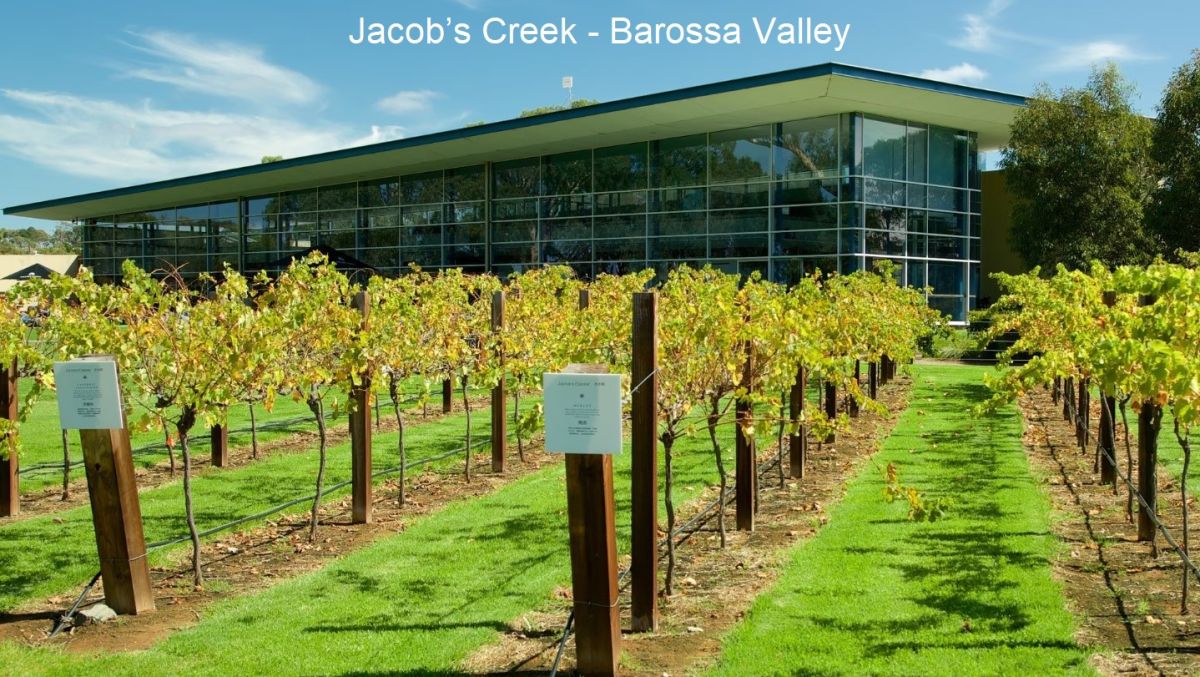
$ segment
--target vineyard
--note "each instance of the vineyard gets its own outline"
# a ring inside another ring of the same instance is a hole
[[[1186,264],[1007,276],[980,343],[1013,331],[1020,336],[994,369],[925,360],[922,347],[947,328],[919,290],[901,287],[890,265],[846,275],[812,276],[791,287],[703,268],[580,279],[567,267],[537,268],[504,279],[452,270],[355,280],[316,253],[274,277],[152,275],[127,262],[120,285],[99,284],[88,274],[22,282],[0,302],[0,359],[7,366],[0,496],[0,664],[15,674],[66,672],[96,666],[117,672],[554,672],[574,669],[592,618],[567,547],[569,470],[544,448],[542,375],[590,364],[621,375],[625,449],[611,461],[617,562],[614,586],[622,672],[763,674],[961,671],[978,674],[1193,669],[1190,586],[1200,571],[1190,553],[1191,445],[1200,410],[1200,275]],[[54,363],[92,355],[113,356],[123,393],[132,486],[115,509],[99,499],[101,470],[85,466],[75,433],[58,428]],[[119,608],[104,535],[113,523],[139,537],[122,559],[134,579],[129,609]],[[75,612],[102,600],[123,615],[117,622],[91,628]]]

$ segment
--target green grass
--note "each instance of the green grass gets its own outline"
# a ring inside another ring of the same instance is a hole
[[[565,492],[561,465],[556,464],[481,498],[456,502],[438,512],[414,520],[405,531],[350,554],[319,571],[216,606],[196,627],[176,633],[147,652],[82,658],[51,649],[31,649],[0,643],[0,665],[13,674],[62,674],[92,668],[111,674],[181,673],[198,674],[262,674],[284,670],[292,674],[386,673],[407,674],[451,674],[471,651],[495,639],[508,622],[529,610],[564,603],[553,599],[553,590],[569,582]],[[706,435],[681,440],[676,447],[677,502],[682,503],[716,478]],[[629,447],[615,461],[619,543],[623,549],[629,538]],[[732,427],[722,428],[726,444],[732,450]]]
[[[21,427],[21,468],[28,470],[21,475],[21,492],[27,492],[62,484],[62,446],[57,405],[53,392],[46,392],[35,404]],[[302,431],[315,431],[316,427],[307,405],[287,397],[279,397],[270,413],[260,405],[255,408],[259,445]],[[148,467],[166,462],[167,454],[161,430],[134,432],[131,436],[135,466]],[[251,444],[249,408],[245,405],[237,405],[229,411],[229,443],[232,448],[249,448]],[[207,427],[197,426],[193,432],[192,449],[197,456],[210,454],[210,440]],[[77,432],[71,431],[69,438],[70,457],[74,462],[83,459]],[[416,399],[422,389],[418,380],[414,379],[404,384],[404,392],[410,403]],[[385,383],[377,382],[377,391],[383,410],[380,415],[387,416],[390,405]],[[21,397],[25,396],[32,384],[26,379],[20,382]],[[82,479],[82,469],[75,465],[71,472],[72,479]],[[431,404],[431,411],[440,411],[440,391],[434,394],[436,405]],[[44,464],[52,464],[52,467],[33,468]],[[340,394],[339,398],[343,403],[346,397]]]
[[[28,599],[60,593],[76,585],[82,585],[98,567],[89,505],[0,525],[0,610],[9,609]],[[268,456],[253,464],[198,476],[193,483],[197,526],[201,531],[314,492],[318,453],[315,448],[301,452]],[[139,494],[145,534],[148,543],[186,534],[181,478]],[[410,462],[462,446],[465,415],[456,414],[440,419],[406,426],[406,445]],[[326,487],[350,478],[350,445],[348,441],[329,448]],[[397,464],[394,432],[374,436],[375,469],[382,469]],[[476,441],[486,439],[491,427],[486,410],[476,410],[471,416]],[[187,547],[183,544],[151,553],[151,564],[161,563],[167,554]],[[456,456],[440,462],[441,466],[463,462]],[[303,504],[290,510],[301,513]],[[330,496],[347,494],[348,488]]]
[[[1011,406],[992,418],[974,419],[968,414],[973,404],[987,398],[980,367],[918,366],[912,402],[871,466],[850,482],[845,500],[833,510],[828,526],[809,542],[798,546],[778,583],[755,602],[746,620],[727,637],[717,674],[905,674],[1089,674],[1088,653],[1073,642],[1073,623],[1048,564],[1058,545],[1049,531],[1049,505],[1031,475],[1022,449],[1020,416]],[[881,467],[890,462],[898,466],[900,483],[955,501],[948,520],[917,524],[906,519],[906,505],[884,502]]]

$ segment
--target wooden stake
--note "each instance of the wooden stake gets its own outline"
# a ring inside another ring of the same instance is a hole
[[[621,642],[618,599],[612,457],[608,455],[566,454],[567,495],[573,594],[576,630],[577,673],[588,675],[613,675],[617,673]]]
[[[824,406],[825,414],[831,424],[836,419],[837,411],[837,386],[831,381],[826,381],[824,388],[825,393],[824,398]],[[827,445],[836,442],[836,435],[831,430],[827,435],[824,441]]]
[[[870,362],[868,366],[868,394],[871,399],[874,400],[878,399],[879,373],[879,367],[877,362]]]
[[[735,451],[735,487],[736,529],[743,531],[753,531],[755,527],[757,484],[756,457],[753,438],[745,433],[745,429],[753,425],[754,415],[753,406],[747,397],[736,402]],[[745,353],[745,362],[743,370],[742,383],[748,392],[753,386],[754,354],[751,344],[747,343]]]
[[[360,374],[359,383],[352,385],[351,391],[352,409],[349,413],[349,424],[352,446],[351,450],[352,510],[352,524],[367,524],[373,522],[372,439],[371,410],[372,376],[368,371]],[[368,328],[370,303],[368,293],[360,290],[353,299],[353,307],[360,312],[362,331]]]
[[[80,430],[80,436],[106,604],[119,614],[138,614],[153,611],[155,607],[150,583],[142,521],[130,446],[128,430],[123,428],[103,430]]]
[[[1152,518],[1157,512],[1157,462],[1158,440],[1162,418],[1162,407],[1152,402],[1144,402],[1138,416],[1138,482],[1137,489],[1148,508],[1139,502],[1138,513],[1138,540],[1154,542],[1156,536],[1156,528]],[[1152,305],[1156,299],[1152,296],[1144,296],[1138,300],[1142,307]]]
[[[219,424],[211,427],[210,433],[211,463],[213,467],[225,467],[229,465],[230,461],[230,456],[228,440],[228,426]]]
[[[1115,397],[1101,392],[1101,413],[1099,427],[1099,436],[1100,456],[1099,460],[1101,483],[1114,485],[1115,492],[1117,479],[1116,466],[1116,437],[1115,432],[1116,418],[1115,414],[1116,402]],[[1103,303],[1109,307],[1114,307],[1116,300],[1116,292],[1106,291],[1103,294]]]
[[[859,404],[852,390],[848,395],[848,412],[850,417],[856,418],[860,415]],[[854,369],[854,377],[855,383],[861,387],[860,377],[861,375],[861,365],[860,361],[856,359]]]
[[[496,473],[504,473],[505,464],[507,425],[507,407],[505,377],[503,369],[504,360],[503,351],[497,347],[497,358],[501,366],[501,376],[491,393],[491,437],[492,471]],[[498,340],[504,329],[505,295],[503,289],[493,292],[491,314],[491,330]]]
[[[789,438],[789,464],[791,477],[799,479],[804,478],[807,449],[807,435],[806,426],[798,424],[803,414],[807,387],[807,370],[803,367],[799,367],[797,372],[796,379],[792,387],[789,400],[789,413],[792,424],[798,426],[796,430]]]
[[[632,456],[631,555],[631,627],[634,632],[654,632],[658,626],[657,590],[658,424],[658,346],[657,295],[653,291],[633,294],[632,327],[631,402],[632,406],[631,431]]]
[[[18,515],[20,510],[19,485],[19,453],[13,448],[4,448],[4,458],[0,459],[0,517],[10,517]],[[15,358],[0,377],[0,416],[14,422],[19,419],[18,404],[19,399],[18,386],[18,365]],[[7,440],[0,440],[0,444],[7,444]]]
[[[442,410],[443,414],[449,414],[452,410],[454,388],[452,379],[444,379],[442,386]]]

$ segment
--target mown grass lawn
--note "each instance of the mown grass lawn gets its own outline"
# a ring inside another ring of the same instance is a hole
[[[35,404],[20,429],[22,445],[20,463],[24,471],[21,476],[21,491],[26,492],[61,484],[63,453],[58,411],[54,393],[47,390]],[[259,404],[255,413],[260,445],[300,431],[315,431],[316,427],[307,405],[287,397],[279,397],[270,413]],[[166,461],[167,454],[161,429],[133,432],[131,436],[135,466],[149,467]],[[229,410],[230,448],[249,447],[251,443],[249,407],[238,404]],[[207,428],[200,425],[193,430],[192,449],[197,456],[210,454],[210,440]],[[80,461],[82,457],[78,433],[71,430],[68,444],[71,461]],[[417,380],[404,384],[409,407],[422,389]],[[385,388],[381,385],[379,392],[383,416],[388,416],[390,404]],[[20,382],[21,402],[32,386],[27,378]],[[82,468],[76,466],[71,469],[71,479],[82,479]],[[440,389],[430,410],[440,412]],[[342,395],[338,398],[344,402],[346,398]]]
[[[1088,652],[1073,641],[1073,623],[1058,585],[1052,580],[1049,562],[1058,546],[1049,529],[1051,508],[1031,475],[1022,448],[1020,414],[1011,406],[988,418],[973,419],[970,407],[987,397],[982,368],[950,365],[918,367],[912,402],[872,465],[850,482],[845,500],[832,511],[829,524],[814,539],[797,547],[777,585],[757,600],[745,621],[728,636],[716,675],[944,674],[1089,674]],[[906,519],[907,504],[884,502],[883,466],[895,463],[901,483],[955,502],[948,520],[917,524]]]
[[[7,610],[28,599],[55,594],[84,583],[98,568],[90,506],[86,506],[0,524],[0,610]],[[316,449],[268,456],[253,464],[198,476],[193,483],[197,526],[201,531],[314,492],[318,453]],[[139,494],[147,543],[187,534],[181,478]],[[464,414],[454,415],[406,426],[406,445],[410,462],[433,456],[463,446]],[[326,487],[350,478],[350,442],[346,442],[329,448]],[[395,433],[374,435],[374,463],[376,470],[394,466],[398,461]],[[475,441],[486,440],[491,428],[486,410],[478,410],[471,414]],[[150,553],[151,564],[161,563],[166,553],[188,547],[182,544]],[[438,462],[441,467],[462,462],[461,455]],[[330,499],[348,493],[348,488],[329,494]],[[304,504],[290,510],[302,513]]]
[[[49,649],[30,649],[0,643],[0,665],[17,674],[68,673],[91,669],[113,674],[181,673],[227,675],[284,672],[291,674],[457,674],[457,666],[472,650],[495,639],[506,623],[526,611],[552,604],[554,589],[569,583],[565,491],[561,465],[556,464],[478,499],[455,502],[439,512],[416,519],[404,533],[377,542],[318,571],[258,593],[218,604],[196,627],[176,633],[147,652],[85,658]],[[676,446],[677,500],[681,503],[715,481],[716,473],[706,435],[682,439]],[[619,545],[624,548],[629,538],[629,447],[615,460]],[[732,451],[732,427],[722,427],[727,447]]]

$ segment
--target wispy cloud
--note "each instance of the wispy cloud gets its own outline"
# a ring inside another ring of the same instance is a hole
[[[432,106],[432,101],[441,94],[431,90],[407,90],[400,91],[377,102],[375,107],[380,110],[391,114],[402,115],[429,111]]]
[[[963,30],[961,35],[950,41],[950,45],[970,51],[981,52],[990,52],[996,49],[996,38],[1006,33],[996,27],[996,20],[1010,4],[1010,0],[990,0],[985,9],[979,13],[969,13],[963,16]]]
[[[473,10],[478,10],[482,4],[482,0],[454,0],[454,2],[466,8]]]
[[[928,79],[967,85],[981,82],[987,78],[987,72],[976,66],[967,62],[963,62],[957,65],[945,68],[931,68],[920,72],[919,77]]]
[[[168,31],[130,32],[135,40],[128,45],[152,58],[152,62],[121,67],[126,76],[170,85],[185,90],[213,96],[248,100],[261,103],[280,102],[297,104],[313,102],[320,97],[321,87],[305,75],[267,61],[261,49],[243,44],[216,40],[202,40],[194,36]]]
[[[1063,46],[1050,56],[1046,65],[1047,70],[1064,71],[1089,69],[1093,65],[1110,61],[1117,62],[1130,62],[1155,60],[1159,57],[1136,49],[1127,43],[1109,40],[1098,40],[1079,44]]]
[[[136,105],[59,93],[18,90],[0,90],[4,99],[25,109],[25,114],[0,114],[0,151],[67,174],[119,181],[153,180],[256,163],[264,154],[290,157],[404,137],[410,131],[400,126],[373,126],[368,133],[358,133],[339,125],[304,123],[268,116],[161,109],[148,103]]]

